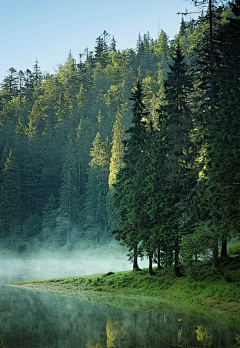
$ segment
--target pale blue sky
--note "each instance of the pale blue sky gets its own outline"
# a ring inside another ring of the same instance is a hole
[[[56,66],[65,62],[70,48],[75,59],[88,46],[91,51],[94,47],[96,38],[105,30],[112,35],[114,35],[117,42],[117,49],[135,48],[139,31],[142,35],[148,31],[155,40],[158,34],[158,26],[166,32],[171,40],[178,31],[181,17],[175,14],[186,9],[193,10],[193,6],[190,1],[178,0],[95,0],[88,1],[81,0],[0,0],[0,81],[6,76],[8,70],[11,66],[19,70],[31,69],[37,56],[41,70],[53,73]]]

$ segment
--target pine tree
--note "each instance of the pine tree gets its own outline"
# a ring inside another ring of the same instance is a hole
[[[144,46],[142,37],[140,33],[139,33],[136,45],[136,50],[138,55],[140,55],[144,53]]]
[[[25,74],[24,72],[25,79],[25,83],[24,88],[25,86],[25,91],[24,91],[28,99],[32,99],[33,94],[34,90],[33,81],[33,75],[31,71],[32,70],[26,69]]]
[[[90,152],[90,155],[92,158],[89,164],[88,181],[86,189],[85,209],[86,217],[86,222],[87,234],[89,238],[96,242],[98,242],[102,234],[106,235],[108,226],[107,225],[107,211],[106,202],[108,190],[109,162],[110,152],[108,138],[105,143],[101,141],[101,136],[99,132],[98,132],[93,142],[93,146]]]
[[[4,97],[5,101],[10,101],[12,97],[16,96],[18,95],[19,77],[17,71],[17,70],[12,67],[11,67],[8,72],[9,72],[8,76],[4,78],[2,84],[1,82],[1,86],[4,92]]]
[[[31,245],[33,243],[37,240],[40,234],[42,229],[41,218],[39,214],[37,213],[29,213],[25,218],[25,219],[22,225],[22,236],[23,234],[24,241]],[[20,248],[24,247],[24,244],[23,247],[20,243]],[[25,247],[26,249],[26,245],[25,243]]]
[[[145,233],[145,222],[146,214],[143,214],[142,210],[145,197],[144,191],[142,186],[144,182],[144,149],[146,134],[146,126],[142,119],[146,116],[145,109],[143,102],[143,97],[141,83],[137,81],[134,91],[133,91],[130,99],[134,101],[133,110],[133,118],[132,120],[133,126],[126,131],[128,137],[125,142],[125,146],[123,158],[124,165],[120,170],[117,176],[117,181],[115,185],[114,184],[116,205],[119,209],[119,218],[120,220],[117,226],[112,232],[116,235],[116,239],[119,240],[129,248],[130,256],[133,260],[133,269],[139,269],[137,261],[137,258],[139,254],[138,245],[141,240],[143,231]]]
[[[18,73],[19,79],[19,92],[20,100],[21,98],[25,93],[24,94],[25,88],[24,89],[25,85],[24,87],[25,84],[25,78],[24,73],[21,69]]]
[[[190,102],[188,96],[191,90],[191,81],[179,45],[177,45],[172,65],[168,74],[168,79],[165,84],[165,91],[167,102],[165,109],[167,119],[163,123],[165,136],[164,140],[167,150],[167,154],[166,167],[168,171],[166,179],[166,186],[168,186],[167,200],[174,212],[167,222],[167,226],[175,235],[174,247],[175,251],[175,272],[176,276],[180,276],[179,269],[179,243],[182,237],[181,234],[191,231],[196,221],[196,205],[194,199],[196,191],[198,173],[196,170],[195,161],[197,156],[193,140],[195,136],[194,131],[196,125],[193,123],[192,116],[189,106]]]
[[[183,15],[182,17],[180,26],[179,35],[182,37],[186,35],[186,24],[184,20]]]
[[[158,230],[160,234],[154,238],[168,245],[168,249],[174,250],[175,260],[175,272],[176,276],[180,276],[179,267],[179,245],[183,234],[190,231],[193,227],[196,220],[195,212],[196,206],[194,199],[196,191],[197,179],[198,178],[195,166],[196,155],[193,142],[194,136],[194,126],[189,106],[188,93],[189,95],[191,85],[187,69],[179,45],[177,45],[175,53],[172,58],[173,62],[169,67],[168,79],[165,83],[166,104],[161,108],[159,129],[161,130],[155,133],[150,151],[151,151],[148,179],[149,198],[146,207],[154,225],[153,232]]]
[[[195,71],[197,66],[196,80],[195,84],[197,87],[196,100],[198,100],[198,114],[196,117],[201,128],[202,136],[202,142],[201,146],[205,149],[205,153],[203,175],[200,181],[200,189],[201,203],[205,210],[205,220],[211,219],[211,224],[210,229],[212,236],[212,259],[215,266],[219,266],[218,254],[219,224],[221,217],[218,213],[218,198],[220,190],[217,179],[214,177],[217,172],[217,139],[216,135],[218,131],[219,124],[218,111],[218,105],[219,101],[216,62],[218,54],[216,47],[216,36],[220,26],[221,26],[220,19],[222,8],[217,6],[218,1],[212,0],[208,0],[208,12],[202,18],[203,22],[207,23],[205,33],[202,40],[198,44],[196,48],[196,52]],[[203,3],[197,1],[195,5],[200,5]],[[204,220],[203,224],[207,223]]]
[[[54,243],[54,239],[57,225],[58,208],[58,203],[56,199],[53,194],[51,194],[48,201],[43,209],[42,226],[42,230],[43,240],[52,243]]]
[[[55,128],[59,134],[59,138],[61,141],[62,145],[64,145],[68,135],[70,131],[72,117],[73,115],[73,103],[71,95],[68,90],[67,90],[60,93],[59,98],[57,102],[56,109],[57,123]]]
[[[74,144],[71,140],[67,146],[65,154],[65,159],[61,175],[62,181],[60,191],[60,202],[59,215],[57,219],[57,230],[60,242],[68,247],[70,242],[72,229],[77,225],[79,213],[78,208],[79,208],[78,185],[78,173],[77,158]]]
[[[124,137],[124,132],[123,127],[121,123],[121,115],[119,107],[116,115],[116,119],[113,128],[113,133],[114,131],[111,152],[110,164],[109,169],[109,179],[108,177],[109,190],[107,198],[108,225],[112,228],[115,227],[118,221],[117,210],[114,206],[114,190],[113,186],[117,180],[117,175],[121,167],[123,167],[123,160],[122,160],[124,149],[123,141]]]
[[[211,166],[208,171],[208,175],[207,186],[212,189],[206,193],[206,196],[217,194],[215,207],[218,220],[215,228],[222,243],[222,247],[221,256],[227,256],[227,240],[231,234],[237,231],[239,227],[239,216],[238,203],[240,194],[238,189],[239,185],[238,167],[239,147],[240,142],[238,133],[239,125],[239,104],[238,100],[239,96],[239,60],[240,56],[238,47],[240,40],[240,26],[239,22],[240,14],[240,2],[235,3],[230,6],[236,18],[227,15],[225,23],[219,26],[215,35],[215,49],[218,53],[215,58],[215,62],[213,74],[213,78],[217,87],[213,102],[213,111],[211,116],[208,121],[208,132],[210,148],[208,154],[208,161]],[[228,55],[230,50],[231,56]],[[214,167],[210,162],[214,163]]]
[[[106,65],[106,59],[107,55],[106,54],[108,49],[107,40],[109,34],[105,31],[104,30],[103,35],[100,35],[96,40],[96,45],[94,49],[94,58],[96,62],[100,63],[102,67],[105,67]]]
[[[124,145],[123,147],[124,132],[123,127],[121,123],[121,116],[119,108],[116,116],[116,120],[113,128],[113,132],[114,132],[112,144],[111,155],[109,173],[109,188],[111,189],[116,182],[117,175],[120,169],[123,165],[122,156],[123,158],[123,151]]]
[[[31,113],[29,116],[28,131],[28,136],[31,138],[38,134],[44,134],[47,126],[47,116],[44,112],[45,107],[44,107],[43,103],[43,99],[41,96],[34,102],[33,107]]]
[[[112,36],[112,38],[110,46],[110,50],[114,52],[118,51],[116,49],[116,47],[117,43],[114,36]]]
[[[0,197],[0,210],[1,232],[1,237],[8,241],[9,241],[9,246],[13,248],[16,245],[18,236],[20,233],[19,229],[20,227],[20,199],[21,185],[19,165],[17,162],[12,149],[10,149],[7,159],[5,163],[2,175]]]
[[[36,58],[33,68],[32,77],[33,75],[33,85],[36,86],[42,82],[43,78],[42,73],[40,68],[39,63]]]
[[[168,67],[169,55],[169,39],[166,33],[165,33],[162,29],[158,39],[156,45],[155,43],[154,48],[156,55],[160,58],[160,62],[158,62],[158,67],[162,72],[164,80],[168,79],[167,78]]]
[[[106,30],[104,30],[102,35],[103,39],[103,49],[104,53],[108,53],[107,52],[109,48],[108,43],[110,35]]]

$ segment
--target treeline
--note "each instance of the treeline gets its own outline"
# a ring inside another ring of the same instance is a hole
[[[1,247],[22,250],[38,246],[66,247],[71,248],[84,242],[95,243],[111,239],[110,229],[128,247],[136,269],[138,256],[148,255],[151,266],[154,257],[160,267],[162,262],[171,263],[174,254],[177,273],[181,249],[196,255],[204,252],[210,246],[215,252],[215,261],[218,257],[218,241],[222,241],[224,254],[227,239],[238,230],[239,218],[239,58],[239,0],[227,8],[214,7],[210,17],[209,12],[198,21],[186,22],[182,19],[178,35],[170,42],[165,32],[161,32],[157,40],[152,39],[148,33],[138,37],[136,48],[118,51],[116,40],[105,31],[98,37],[93,51],[85,50],[76,61],[70,53],[65,64],[59,66],[55,74],[43,74],[36,60],[32,71],[18,72],[12,67],[0,86],[0,223]]]
[[[135,81],[141,76],[144,83],[149,107],[153,113],[157,106],[162,84],[162,72],[166,73],[171,48],[167,35],[162,31],[158,39],[154,41],[149,34],[139,35],[136,48],[117,51],[116,40],[105,31],[96,40],[96,44],[93,51],[85,50],[76,61],[70,52],[65,64],[59,66],[55,74],[43,74],[37,59],[32,70],[21,71],[11,68],[1,84],[0,99],[0,224],[1,247],[23,250],[34,245],[63,246],[71,247],[80,241],[100,242],[113,237],[109,231],[114,224],[116,217],[112,206],[112,199],[109,195],[109,182],[118,169],[113,162],[111,151],[113,136],[117,136],[118,129],[113,132],[113,127],[118,127],[118,123],[127,129],[131,123],[131,103],[129,99]]]

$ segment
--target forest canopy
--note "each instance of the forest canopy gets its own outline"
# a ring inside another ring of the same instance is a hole
[[[99,35],[91,52],[87,49],[75,59],[70,52],[65,63],[59,66],[54,74],[43,73],[37,59],[32,68],[25,71],[10,68],[1,84],[0,95],[0,231],[1,247],[22,251],[33,247],[70,248],[85,242],[90,244],[103,243],[115,238],[128,247],[134,268],[138,268],[137,257],[148,256],[151,263],[155,260],[160,268],[162,263],[175,262],[175,272],[179,274],[179,253],[188,257],[204,255],[211,250],[214,263],[218,260],[219,245],[223,256],[227,255],[227,241],[239,233],[240,197],[240,97],[240,1],[236,0],[220,6],[217,1],[210,1],[207,10],[196,20],[187,21],[183,15],[178,35],[171,41],[163,30],[155,40],[147,33],[138,36],[135,49],[117,50],[117,40],[106,31]]]

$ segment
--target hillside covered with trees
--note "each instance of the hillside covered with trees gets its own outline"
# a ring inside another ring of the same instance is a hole
[[[37,247],[58,249],[63,248],[71,249],[84,243],[91,245],[108,242],[114,237],[128,247],[134,269],[138,268],[137,257],[149,256],[151,274],[153,259],[159,266],[174,262],[176,275],[180,276],[179,255],[183,253],[187,257],[203,255],[211,249],[212,260],[217,264],[220,248],[222,257],[227,256],[227,241],[239,233],[240,203],[240,34],[240,1],[236,0],[221,6],[215,1],[209,1],[210,6],[197,21],[182,19],[178,35],[171,41],[163,30],[155,41],[148,33],[138,36],[135,49],[118,50],[115,38],[105,31],[97,38],[93,51],[87,49],[75,59],[70,52],[65,63],[59,66],[54,74],[43,74],[36,59],[32,70],[20,71],[10,68],[1,84],[0,95],[0,229],[1,247],[21,251]]]

